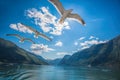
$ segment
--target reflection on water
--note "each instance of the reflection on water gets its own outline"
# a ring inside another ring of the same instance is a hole
[[[12,64],[10,65],[0,65],[0,80],[120,80],[120,73],[116,71],[109,70],[109,69],[94,68],[80,67],[69,67],[53,66],[46,66],[30,65],[22,65]]]

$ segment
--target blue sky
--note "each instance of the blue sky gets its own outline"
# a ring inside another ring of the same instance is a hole
[[[66,54],[70,54],[70,55],[76,51],[81,49],[86,48],[94,44],[102,43],[115,37],[120,34],[120,8],[120,1],[118,0],[92,0],[60,0],[66,10],[69,9],[73,9],[73,13],[77,13],[78,14],[83,18],[86,23],[86,26],[84,27],[79,23],[73,20],[68,19],[66,20],[67,26],[62,25],[61,29],[60,30],[60,34],[56,35],[57,33],[56,34],[52,34],[53,31],[44,31],[46,30],[39,20],[35,21],[36,19],[40,19],[41,17],[42,16],[37,16],[36,17],[37,13],[41,13],[42,15],[49,14],[49,15],[53,21],[57,21],[52,23],[52,21],[47,23],[47,28],[48,30],[50,26],[52,29],[56,30],[55,26],[60,17],[61,17],[54,6],[47,0],[31,0],[33,1],[27,0],[0,0],[0,23],[1,21],[0,28],[0,37],[9,40],[13,42],[17,45],[27,50],[35,53],[36,54],[43,56],[44,58],[51,59],[62,57]],[[25,33],[21,31],[17,30],[14,29],[10,27],[11,24],[16,25],[17,25],[21,22],[34,28],[52,38],[54,38],[52,42],[47,41],[39,37],[38,39],[37,39],[32,36],[34,35],[27,32]],[[30,38],[38,44],[34,45],[29,42],[20,43],[18,39],[14,37],[9,37],[4,35],[9,33],[15,33],[19,34],[24,37]],[[39,49],[38,51],[34,51],[31,49],[35,48]],[[36,15],[33,15],[29,12],[35,13],[36,10]],[[48,12],[43,13],[45,12],[42,11],[47,10]],[[41,52],[41,47],[44,48]],[[43,21],[45,17],[43,17]],[[48,20],[50,20],[49,17]],[[43,26],[42,28],[40,27]]]

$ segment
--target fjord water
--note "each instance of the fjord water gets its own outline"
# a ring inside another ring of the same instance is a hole
[[[90,67],[92,68],[87,67],[83,67],[63,66],[65,67],[59,66],[47,66],[31,65],[15,65],[11,64],[13,65],[1,65],[0,68],[0,80],[120,80],[120,75],[119,71],[110,70],[110,69],[100,68],[96,68]]]

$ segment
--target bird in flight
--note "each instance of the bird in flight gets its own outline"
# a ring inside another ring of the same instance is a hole
[[[35,43],[35,42],[28,38],[25,38],[17,34],[6,34],[6,36],[14,36],[18,38],[19,40],[20,38],[20,42],[29,41],[33,43],[34,45]]]
[[[19,23],[24,26],[25,26],[25,27],[33,32],[34,32],[34,37],[37,38],[39,37],[37,36],[39,36],[49,41],[52,41],[52,39],[48,37],[44,34],[34,29],[33,28],[23,24],[24,23]]]
[[[73,9],[65,10],[60,1],[58,0],[49,0],[55,7],[59,13],[60,13],[62,17],[60,19],[59,23],[62,23],[60,24],[64,23],[65,19],[67,18],[71,18],[78,21],[79,22],[84,26],[86,25],[84,21],[80,16],[81,15],[75,14],[72,13]]]

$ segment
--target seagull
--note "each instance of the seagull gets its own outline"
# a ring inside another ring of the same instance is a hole
[[[24,26],[33,32],[34,32],[34,37],[37,38],[39,37],[37,36],[39,36],[49,41],[52,41],[52,39],[48,37],[44,34],[40,32],[39,32],[31,27],[27,26],[22,23],[19,23]]]
[[[17,34],[6,34],[6,36],[14,36],[18,38],[19,40],[20,38],[20,42],[29,41],[33,43],[34,44],[36,43],[34,42],[30,39],[29,38],[25,38]]]
[[[64,23],[65,19],[67,18],[71,18],[78,21],[79,22],[84,26],[86,25],[84,21],[78,14],[74,14],[72,13],[73,9],[65,10],[60,1],[58,0],[49,0],[49,2],[51,2],[55,7],[62,17],[60,19],[59,23],[62,23],[60,24]]]

